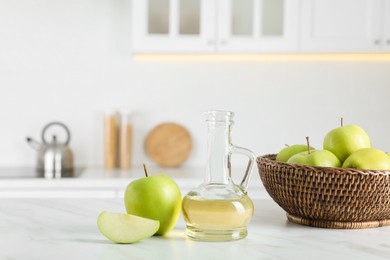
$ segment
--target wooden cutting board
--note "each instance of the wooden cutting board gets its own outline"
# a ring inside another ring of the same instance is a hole
[[[146,151],[153,161],[164,167],[176,167],[180,165],[187,159],[191,152],[192,146],[192,140],[189,131],[181,125],[174,123],[162,123],[151,130],[146,139],[145,144]]]

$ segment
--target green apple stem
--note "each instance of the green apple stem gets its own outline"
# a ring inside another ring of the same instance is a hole
[[[291,147],[287,144],[285,144],[286,147]]]
[[[146,177],[148,177],[147,168],[146,170],[146,166],[147,165],[143,164],[144,172]]]
[[[341,117],[341,127],[343,127],[343,117]]]
[[[306,137],[307,145],[308,155],[310,155],[310,149],[309,136]]]

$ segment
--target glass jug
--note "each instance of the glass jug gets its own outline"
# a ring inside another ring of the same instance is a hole
[[[192,190],[183,198],[182,211],[184,219],[186,223],[186,235],[195,240],[208,241],[224,241],[240,239],[246,237],[247,233],[247,226],[253,214],[254,208],[252,200],[247,196],[247,188],[252,170],[255,157],[251,151],[247,149],[235,146],[231,144],[230,132],[233,121],[233,112],[225,111],[209,111],[205,113],[208,130],[207,147],[207,160],[206,175],[203,183],[199,186]],[[238,186],[232,181],[231,174],[231,155],[235,153],[246,155],[249,159],[245,174],[241,182]]]

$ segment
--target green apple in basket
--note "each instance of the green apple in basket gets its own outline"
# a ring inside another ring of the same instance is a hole
[[[155,235],[163,235],[173,229],[177,222],[181,209],[182,196],[179,188],[175,182],[168,176],[161,174],[152,176],[148,176],[145,166],[144,167],[146,177],[131,182],[126,188],[124,196],[125,207],[128,214],[136,215],[141,217],[160,221],[160,226]]]
[[[323,142],[323,148],[330,151],[336,155],[339,159],[342,164],[347,157],[357,150],[364,148],[369,148],[371,147],[369,135],[360,127],[356,125],[351,125],[343,126],[343,119],[341,119],[341,126],[330,131],[326,135]]]
[[[281,162],[287,162],[289,158],[298,153],[307,151],[307,145],[303,144],[296,144],[290,146],[286,145],[286,147],[280,150],[276,157],[276,161]],[[310,147],[310,150],[314,150],[316,148]]]
[[[309,147],[309,137],[306,137],[307,141],[306,151],[298,153],[294,155],[290,158],[288,159],[287,163],[293,164],[308,165],[312,166],[335,167],[340,167],[341,165],[340,161],[339,160],[333,153],[327,150],[310,150]]]
[[[372,148],[364,148],[356,151],[351,154],[344,162],[342,166],[344,168],[353,168],[369,170],[390,170],[390,157],[384,152],[378,149]]]

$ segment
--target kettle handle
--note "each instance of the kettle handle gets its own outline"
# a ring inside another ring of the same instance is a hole
[[[69,144],[71,136],[70,132],[67,126],[64,124],[60,122],[52,122],[48,124],[43,128],[41,138],[42,136],[42,141],[44,144],[48,144],[48,143],[45,139],[45,133],[49,127],[54,126],[52,125],[57,125],[62,127],[66,131],[67,137],[67,138],[64,144],[67,145]]]

